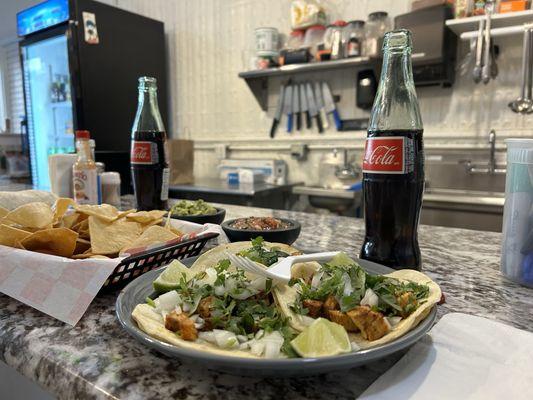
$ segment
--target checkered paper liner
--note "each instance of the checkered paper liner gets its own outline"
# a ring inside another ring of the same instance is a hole
[[[129,268],[129,264],[123,262],[133,259],[142,259],[144,253],[148,253],[155,248],[171,247],[179,243],[188,243],[192,239],[215,236],[213,234],[220,234],[217,240],[222,243],[228,241],[220,226],[211,224],[200,225],[185,221],[172,219],[171,222],[174,227],[185,233],[179,240],[174,240],[167,243],[128,250],[128,254],[112,259],[72,259],[8,247],[0,245],[0,292],[68,324],[74,326],[80,320],[92,301],[103,287],[113,285],[109,278],[114,276],[115,270],[120,266],[125,265],[125,269]],[[133,279],[155,266],[151,268],[139,268],[137,272],[125,270],[120,272],[124,281]],[[168,261],[173,258],[180,258],[179,255],[167,257]],[[123,276],[129,272],[131,276]]]

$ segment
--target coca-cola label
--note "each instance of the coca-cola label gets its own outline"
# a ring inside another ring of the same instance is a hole
[[[405,174],[413,171],[414,144],[412,139],[402,136],[396,137],[372,137],[366,139],[365,150],[363,162],[363,172],[368,173],[395,174]]]
[[[158,152],[157,143],[152,142],[148,141],[132,141],[131,154],[131,164],[153,165],[159,163],[159,157]]]

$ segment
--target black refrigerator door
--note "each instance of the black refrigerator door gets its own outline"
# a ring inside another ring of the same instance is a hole
[[[79,96],[77,110],[77,129],[88,129],[96,142],[96,159],[105,163],[108,171],[113,170],[121,173],[123,184],[123,190],[131,191],[130,182],[129,155],[131,130],[137,106],[137,85],[139,76],[151,76],[157,78],[159,106],[165,125],[168,129],[166,61],[164,30],[163,23],[94,1],[86,0],[76,0],[75,9],[77,24],[76,32],[79,85]],[[94,15],[99,43],[90,44],[86,41],[84,27],[84,12]]]

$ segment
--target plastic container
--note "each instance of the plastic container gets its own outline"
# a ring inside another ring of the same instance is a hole
[[[355,20],[348,23],[343,30],[343,40],[345,44],[344,53],[344,57],[357,57],[362,56],[365,36],[365,22],[361,20]]]
[[[263,57],[273,57],[277,56],[279,48],[279,33],[277,29],[272,27],[262,27],[260,28],[256,28],[255,31],[256,55]]]
[[[392,24],[387,12],[380,11],[369,14],[368,20],[365,26],[365,48],[364,55],[370,57],[378,57],[381,53],[382,44],[385,33],[392,29]]]
[[[100,176],[102,195],[102,203],[108,204],[112,205],[119,208],[121,204],[120,193],[121,180],[119,172],[102,172]]]
[[[338,20],[333,23],[331,34],[331,59],[340,59],[344,57],[344,49],[345,45],[344,36],[344,29],[347,25],[346,21],[342,20]]]
[[[292,30],[290,33],[284,46],[284,49],[289,50],[296,50],[302,47],[304,42],[304,38],[305,32],[304,30]]]
[[[533,162],[533,139],[507,139],[507,160],[506,193],[503,221],[502,250],[501,261],[501,272],[510,279],[523,285],[533,287]]]
[[[325,31],[325,25],[315,25],[308,28],[305,33],[304,42],[304,47],[308,48],[313,57],[317,55],[317,49],[318,45],[322,43]]]

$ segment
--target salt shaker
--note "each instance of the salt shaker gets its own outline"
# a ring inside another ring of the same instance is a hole
[[[101,189],[102,195],[102,203],[108,204],[112,205],[116,207],[120,207],[121,203],[120,192],[121,180],[119,172],[104,172],[100,174]]]

